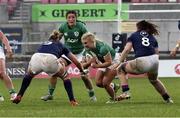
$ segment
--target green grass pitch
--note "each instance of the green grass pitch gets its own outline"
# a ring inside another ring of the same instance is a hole
[[[130,100],[126,100],[119,102],[115,104],[107,104],[105,103],[109,98],[105,90],[101,88],[95,87],[95,90],[98,101],[94,103],[89,101],[88,95],[84,85],[82,81],[78,79],[72,79],[75,97],[80,104],[79,106],[75,107],[70,106],[65,90],[63,86],[62,80],[58,80],[57,88],[56,88],[54,96],[54,100],[50,101],[44,101],[40,100],[41,96],[47,93],[48,79],[34,79],[25,94],[20,104],[13,104],[9,99],[9,95],[7,90],[1,80],[0,83],[0,92],[5,96],[5,101],[0,103],[0,117],[180,117],[180,78],[160,78],[166,87],[172,97],[174,104],[165,104],[160,96],[155,90],[148,80],[143,78],[139,79],[138,78],[134,79],[130,78],[129,83],[130,87],[132,96]],[[19,80],[13,80],[13,82],[17,91],[19,90],[22,80],[18,79]],[[119,80],[113,80],[118,84]],[[120,94],[121,90],[117,93]]]

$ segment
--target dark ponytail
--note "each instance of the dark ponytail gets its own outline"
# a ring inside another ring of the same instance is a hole
[[[148,22],[144,20],[141,21],[136,24],[138,31],[139,31],[143,30],[152,35],[159,35],[159,31],[157,29],[158,26],[149,22]]]

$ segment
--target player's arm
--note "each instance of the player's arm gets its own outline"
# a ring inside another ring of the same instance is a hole
[[[127,56],[131,50],[132,48],[132,42],[127,42],[124,49],[121,54],[119,59],[119,63],[115,64],[114,67],[115,68],[117,69],[121,64],[123,62],[124,62]]]
[[[88,68],[91,64],[91,62],[90,58],[88,59],[87,57],[83,56],[82,59],[81,63],[84,68]]]
[[[92,61],[91,66],[94,68],[105,68],[111,65],[112,63],[112,58],[110,52],[108,52],[104,57],[104,61],[106,62],[102,63],[98,63],[96,62],[97,60],[98,59],[94,58],[93,57],[94,61],[90,60]]]
[[[78,68],[80,71],[81,72],[83,72],[84,69],[81,64],[77,59],[75,55],[73,53],[69,52],[68,57]]]
[[[7,38],[3,33],[3,32],[0,31],[0,38],[3,44],[5,45],[5,49],[7,50],[7,55],[10,59],[12,57],[13,53],[11,47]]]
[[[173,57],[175,57],[178,50],[179,50],[180,46],[180,40],[179,40],[176,45],[174,49],[171,50],[170,55]]]

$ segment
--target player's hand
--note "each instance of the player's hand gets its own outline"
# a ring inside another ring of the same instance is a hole
[[[13,58],[13,53],[11,49],[9,50],[7,50],[6,54],[8,59],[9,57],[10,59]]]
[[[98,64],[96,63],[91,63],[91,67],[96,68],[98,68]]]
[[[170,56],[175,57],[176,55],[176,49],[174,49],[170,52]]]

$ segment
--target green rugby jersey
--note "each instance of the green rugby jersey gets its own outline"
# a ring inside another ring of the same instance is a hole
[[[93,56],[96,56],[97,57],[99,61],[103,63],[104,61],[104,56],[106,56],[108,52],[109,53],[110,53],[112,57],[112,61],[115,57],[115,50],[111,47],[105,43],[101,41],[97,40],[96,41],[96,48],[92,49],[85,49],[83,52],[83,56],[87,56],[85,55],[89,54]]]
[[[82,52],[84,48],[82,43],[81,42],[81,38],[83,34],[87,32],[87,30],[85,26],[82,22],[76,22],[76,25],[71,28],[68,26],[67,22],[63,23],[59,28],[59,32],[63,33],[64,38],[64,42],[67,47],[73,52],[71,53],[78,54]]]

